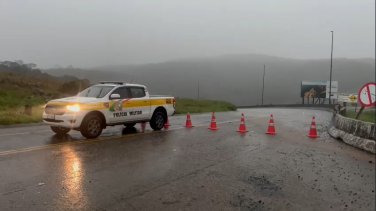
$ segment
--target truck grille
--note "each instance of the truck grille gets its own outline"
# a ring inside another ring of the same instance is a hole
[[[47,104],[45,108],[45,113],[47,114],[62,115],[65,113],[65,106],[57,105],[49,105]]]

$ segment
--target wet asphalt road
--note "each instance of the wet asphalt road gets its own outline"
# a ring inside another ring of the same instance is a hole
[[[130,130],[120,126],[108,128],[98,140],[84,140],[79,132],[74,131],[63,137],[56,136],[45,126],[6,128],[0,129],[0,210],[247,210],[375,210],[375,155],[353,148],[329,137],[326,132],[332,113],[321,110],[293,109],[272,109],[242,109],[237,112],[221,113],[216,114],[219,130],[215,131],[208,130],[211,114],[192,115],[192,120],[195,127],[190,129],[184,128],[185,116],[175,116],[169,119],[172,126],[166,131],[154,132],[147,126],[145,131],[141,130],[140,123]],[[320,138],[310,140],[307,136],[313,114],[316,116],[316,122]],[[273,114],[277,132],[276,136],[265,135],[270,114]],[[248,133],[242,134],[236,132],[242,111],[245,115]]]

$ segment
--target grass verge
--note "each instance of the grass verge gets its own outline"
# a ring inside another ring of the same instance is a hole
[[[191,113],[197,113],[216,112],[236,111],[237,107],[231,104],[231,103],[220,101],[203,100],[183,99],[176,99],[176,108],[175,113],[178,114],[184,114],[188,111]]]
[[[205,100],[181,99],[176,99],[176,109],[175,114],[185,114],[188,110],[191,113],[220,112],[231,111],[236,111],[236,107],[230,103],[226,102]],[[24,108],[21,107],[17,108],[6,108],[0,109],[0,125],[7,125],[25,123],[33,123],[42,122],[42,116],[44,109],[39,106],[33,106],[32,111],[32,115],[30,116],[24,114]],[[34,103],[27,102],[27,103],[36,105],[36,102]]]
[[[16,90],[18,91],[4,90],[0,90],[0,112],[5,110],[9,110],[9,109],[17,111],[22,110],[21,108],[19,109],[10,109],[13,107],[22,106],[26,105],[37,106],[43,104],[44,100],[45,99],[41,96],[34,96],[31,91],[24,91]]]
[[[0,110],[0,125],[7,125],[25,123],[33,123],[42,122],[42,116],[44,109],[39,106],[36,106],[32,108],[32,115],[28,116],[29,115],[24,114],[24,108],[9,108],[5,110]]]
[[[375,122],[375,111],[363,111],[359,119],[360,120],[366,122],[376,123]],[[356,116],[358,112],[352,111],[346,111],[346,116],[349,118],[355,119]]]

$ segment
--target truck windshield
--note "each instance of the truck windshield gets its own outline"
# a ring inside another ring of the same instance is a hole
[[[103,97],[110,91],[115,87],[113,86],[92,86],[77,94],[77,97],[90,97],[101,98]]]

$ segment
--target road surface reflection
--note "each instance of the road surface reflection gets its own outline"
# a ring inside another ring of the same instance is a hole
[[[60,172],[62,178],[61,183],[62,193],[61,191],[60,197],[57,201],[57,208],[62,209],[68,208],[69,209],[74,208],[74,210],[82,210],[86,209],[88,204],[88,200],[83,187],[84,178],[83,180],[84,175],[81,158],[79,157],[77,153],[73,148],[73,146],[63,145],[61,162],[57,162],[63,166],[57,168]]]

